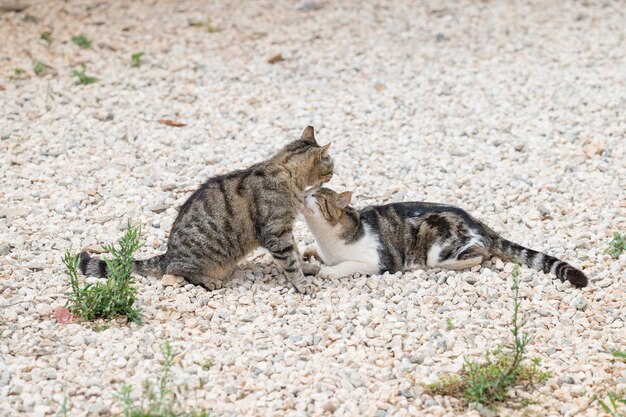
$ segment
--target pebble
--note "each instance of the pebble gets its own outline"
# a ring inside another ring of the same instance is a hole
[[[587,309],[588,303],[586,299],[582,296],[578,296],[572,301],[571,305],[577,309],[583,311]]]
[[[478,276],[475,274],[467,276],[464,279],[466,283],[473,285],[477,283],[478,281]]]
[[[185,281],[183,277],[177,276],[176,275],[164,274],[161,280],[162,285],[165,286],[172,286],[176,285],[181,284]]]

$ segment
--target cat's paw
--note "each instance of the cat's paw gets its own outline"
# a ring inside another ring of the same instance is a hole
[[[218,290],[224,288],[224,284],[221,280],[213,278],[209,278],[203,277],[199,284],[203,286],[208,291],[213,291]]]
[[[329,267],[325,266],[320,269],[318,276],[319,276],[326,279],[338,279],[346,276],[342,271],[335,269],[337,268]]]
[[[312,263],[303,263],[301,266],[304,275],[309,275],[314,276],[318,274],[321,268],[320,266]]]
[[[202,286],[208,290],[208,291],[212,291],[220,289],[224,287],[223,281],[219,280],[212,279],[210,280],[206,280],[202,282]]]
[[[307,279],[303,276],[293,279],[292,284],[296,292],[303,294],[309,295],[313,298],[315,297],[315,293],[316,287],[310,279]]]
[[[318,253],[316,248],[314,247],[307,247],[304,251],[302,255],[302,259],[306,261],[310,261],[313,259],[319,259]]]

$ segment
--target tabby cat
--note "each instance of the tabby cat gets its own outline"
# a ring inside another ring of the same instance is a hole
[[[408,202],[366,207],[359,211],[350,206],[351,192],[337,193],[325,187],[307,191],[302,211],[308,227],[315,237],[320,257],[326,265],[320,271],[320,276],[327,278],[339,278],[357,273],[368,274],[378,274],[388,271],[392,273],[419,266],[465,269],[479,264],[491,256],[496,256],[506,261],[513,261],[538,270],[555,274],[561,281],[567,280],[575,286],[584,287],[589,281],[583,272],[556,258],[524,247],[505,239],[462,209],[450,205],[420,202]],[[316,255],[317,251],[307,250],[306,256]]]
[[[231,274],[238,262],[254,249],[261,246],[269,250],[276,261],[281,265],[290,281],[298,292],[310,293],[314,286],[305,278],[302,268],[303,264],[292,233],[293,225],[303,203],[305,189],[311,186],[317,187],[330,180],[333,174],[333,160],[328,154],[329,144],[321,146],[315,140],[313,127],[307,126],[300,139],[288,144],[273,157],[248,168],[211,178],[192,194],[182,206],[172,227],[167,246],[167,252],[149,259],[135,261],[135,272],[141,275],[161,275],[166,274],[181,276],[191,283],[201,285],[210,290],[223,287],[222,280]],[[103,277],[109,272],[104,261],[91,258],[85,251],[80,256],[80,270],[87,275]]]

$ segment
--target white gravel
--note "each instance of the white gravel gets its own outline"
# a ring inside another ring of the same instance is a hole
[[[533,395],[537,402],[523,411],[501,411],[501,415],[601,415],[591,396],[600,390],[626,388],[626,365],[612,359],[607,350],[626,347],[626,255],[615,261],[603,253],[614,231],[626,232],[626,16],[619,3],[594,1],[430,2],[226,1],[32,2],[23,13],[0,13],[0,415],[54,416],[67,391],[73,407],[72,416],[117,414],[122,410],[114,394],[126,382],[139,389],[141,381],[156,374],[162,340],[170,340],[179,353],[176,380],[193,384],[201,377],[209,383],[186,394],[185,405],[212,409],[217,416],[336,416],[477,415],[459,408],[456,400],[427,396],[419,384],[431,382],[444,373],[460,369],[464,355],[478,357],[488,348],[509,341],[511,264],[488,263],[476,271],[451,272],[436,270],[320,282],[316,300],[293,294],[264,251],[250,257],[224,289],[211,293],[190,285],[164,287],[153,279],[138,279],[139,299],[145,322],[141,326],[115,323],[100,333],[81,323],[59,325],[52,316],[53,309],[64,304],[68,287],[60,258],[64,251],[118,240],[128,219],[142,226],[146,245],[142,257],[162,251],[177,207],[204,178],[245,166],[270,155],[312,123],[321,142],[331,141],[337,168],[331,187],[354,190],[358,206],[392,200],[427,200],[461,205],[516,242],[565,258],[588,272],[592,286],[580,291],[526,268],[522,270],[525,329],[534,337],[528,355],[541,357],[554,376]],[[77,87],[69,74],[83,63],[99,83]],[[37,78],[32,71],[33,59],[51,64],[58,73]],[[95,44],[83,51],[68,40],[81,32]],[[217,34],[188,24],[211,16]],[[131,53],[146,51],[142,68],[130,68]],[[296,233],[302,246],[312,240],[301,222]],[[186,123],[185,127],[170,127],[156,122],[160,117]],[[55,42],[49,48],[39,35],[49,29]],[[9,79],[17,66],[28,70],[20,79]],[[270,65],[266,60],[279,53],[285,60]],[[210,356],[216,364],[207,371],[201,367]],[[449,317],[456,329],[446,330]]]

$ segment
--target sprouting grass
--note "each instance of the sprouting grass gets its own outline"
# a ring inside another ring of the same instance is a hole
[[[151,384],[148,380],[144,384],[141,401],[137,404],[131,398],[132,388],[126,384],[119,393],[119,398],[123,401],[124,407],[124,412],[123,417],[208,417],[209,415],[206,411],[185,413],[177,410],[178,403],[176,393],[169,387],[172,382],[172,370],[175,354],[169,342],[165,341],[162,350],[164,358],[162,362],[163,371],[157,385]]]
[[[131,227],[130,222],[124,235],[119,241],[120,248],[116,249],[113,245],[105,245],[104,249],[111,255],[111,259],[105,259],[109,273],[105,283],[90,284],[78,282],[77,269],[79,262],[78,256],[72,256],[68,250],[62,260],[67,268],[67,273],[71,286],[67,306],[72,313],[80,316],[85,320],[90,321],[100,318],[107,319],[119,316],[124,316],[130,321],[137,323],[141,321],[140,311],[133,306],[136,298],[136,290],[133,285],[134,280],[131,274],[134,265],[133,254],[141,245],[138,240],[140,232],[140,227]]]
[[[447,331],[451,331],[455,329],[455,326],[450,317],[447,317],[446,320],[446,327]]]
[[[513,336],[513,345],[506,350],[498,348],[487,352],[483,361],[474,361],[466,357],[463,368],[459,373],[445,376],[438,381],[425,387],[426,392],[435,395],[447,395],[463,397],[469,404],[491,406],[508,399],[509,388],[516,386],[528,386],[537,382],[543,382],[551,376],[551,372],[545,372],[540,369],[540,358],[535,358],[529,364],[525,362],[524,354],[527,346],[531,339],[527,334],[521,334],[521,325],[519,315],[520,300],[519,295],[519,266],[517,265],[513,271],[513,315],[511,323],[511,332]]]
[[[86,67],[83,63],[81,66],[81,71],[74,70],[71,74],[71,75],[77,77],[77,81],[76,84],[79,85],[85,85],[92,84],[98,81],[99,80],[95,77],[91,76],[86,73]]]
[[[622,417],[626,416],[626,391],[623,390],[619,392],[613,392],[611,391],[605,394],[607,395],[601,397],[597,396],[595,398],[600,406],[609,416],[614,417]]]
[[[56,417],[67,417],[70,415],[69,413],[71,409],[71,404],[68,396],[66,391],[64,394],[63,402],[60,406],[59,409],[56,414]]]
[[[41,33],[40,38],[45,41],[48,45],[49,46],[53,43],[52,34],[50,31],[45,31]]]
[[[52,68],[51,66],[41,61],[38,60],[33,62],[33,71],[37,76],[41,76],[47,74]]]
[[[191,22],[191,26],[198,27],[202,27],[206,28],[206,31],[210,33],[216,33],[221,31],[222,30],[220,27],[214,26],[212,25],[212,21],[210,17],[208,17],[205,21],[199,20]]]
[[[145,54],[142,50],[141,52],[137,52],[132,54],[131,57],[131,67],[140,67],[142,63],[141,60],[141,59]]]
[[[622,360],[622,361],[626,362],[626,351],[614,350],[616,351],[611,352],[612,355],[617,358]]]
[[[9,79],[21,79],[26,77],[26,72],[23,68],[19,67],[16,67],[11,75],[8,76]]]
[[[209,358],[206,358],[204,365],[203,363],[202,369],[206,371],[210,370],[214,365],[215,363],[213,358],[211,357],[207,357]]]
[[[609,243],[609,247],[605,252],[615,259],[619,258],[619,257],[626,249],[626,234],[621,236],[619,232],[615,232],[613,236],[613,240]]]
[[[80,34],[80,35],[75,36],[72,38],[72,42],[84,49],[90,49],[92,45],[91,41],[87,39],[84,35]]]

